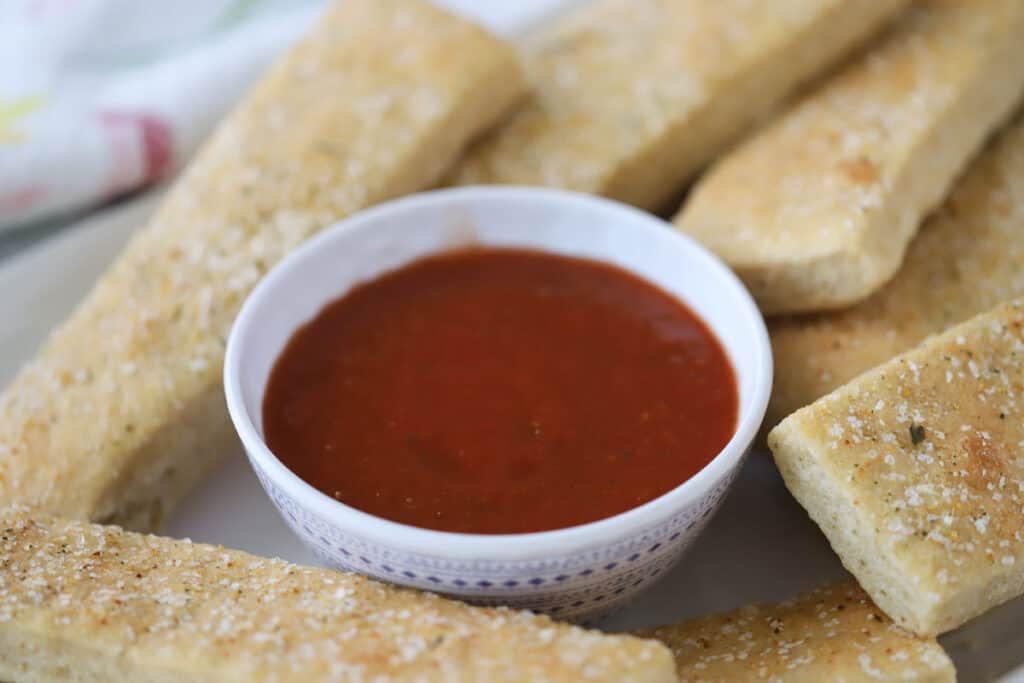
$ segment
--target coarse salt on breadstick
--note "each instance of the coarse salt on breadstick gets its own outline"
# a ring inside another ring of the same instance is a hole
[[[899,269],[907,246],[925,215],[940,203],[963,168],[993,130],[1009,116],[1024,92],[1024,4],[1017,0],[920,0],[884,40],[765,129],[718,162],[696,186],[675,221],[679,228],[715,251],[741,276],[766,314],[831,310],[863,300],[890,279]]]
[[[278,62],[221,126],[171,192],[149,226],[134,239],[67,322],[59,327],[34,361],[24,368],[0,399],[0,504],[16,503],[62,515],[152,529],[214,459],[234,443],[220,386],[225,337],[245,295],[266,270],[311,234],[358,209],[432,185],[468,140],[495,121],[525,89],[514,50],[478,27],[419,0],[345,0],[336,4],[302,42]]]
[[[525,46],[535,91],[533,98],[504,125],[475,145],[455,176],[458,184],[495,183],[553,186],[604,195],[655,211],[678,194],[696,171],[768,113],[795,88],[833,63],[908,5],[907,0],[778,0],[769,3],[738,0],[593,0]]]
[[[919,638],[897,626],[879,610],[855,582],[848,581],[808,592],[791,601],[773,605],[751,605],[723,614],[709,616],[639,634],[661,640],[670,647],[676,659],[679,683],[728,683],[763,680],[779,683],[817,683],[821,681],[842,681],[846,683],[883,683],[914,680],[919,683],[953,683],[956,672],[948,656],[934,639]]]
[[[766,423],[774,427],[785,416],[823,396],[863,372],[911,348],[929,335],[940,332],[1013,297],[1024,294],[1024,119],[1021,115],[972,163],[939,211],[927,220],[908,249],[906,260],[895,277],[872,296],[848,310],[768,320],[776,372]]]
[[[864,374],[834,392],[788,417],[770,433],[767,440],[788,488],[820,527],[845,565],[881,608],[899,624],[923,636],[943,633],[1024,591],[1024,300],[1014,300],[926,341],[922,345]]]
[[[0,521],[0,679],[14,683],[47,683],[71,680],[81,683],[328,683],[381,681],[404,682],[548,682],[668,683],[674,680],[671,656],[660,644],[626,636],[609,636],[504,608],[476,608],[436,596],[384,585],[361,576],[299,566],[212,546],[125,532],[118,528],[44,517],[33,520],[22,512],[4,511]]]

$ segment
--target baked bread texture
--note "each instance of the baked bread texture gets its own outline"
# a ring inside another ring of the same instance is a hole
[[[904,264],[894,278],[864,302],[838,312],[777,318],[768,321],[776,373],[766,424],[771,425],[864,372],[913,347],[929,335],[938,333],[1016,296],[1024,295],[1024,116],[1018,115],[1012,125],[1002,132],[970,166],[938,212],[927,220],[909,247]]]
[[[920,0],[875,47],[719,162],[701,179],[675,220],[677,226],[719,254],[743,279],[765,314],[823,311],[844,307],[865,299],[895,275],[923,218],[941,202],[962,170],[993,130],[1008,118],[1024,93],[1024,4],[1016,0]]]
[[[671,649],[676,660],[680,683],[734,683],[742,681],[774,681],[778,683],[818,683],[822,681],[842,681],[846,683],[883,683],[912,680],[921,683],[952,683],[956,676],[952,662],[935,639],[919,638],[897,626],[875,606],[856,582],[848,581],[808,592],[791,601],[773,605],[750,605],[725,614],[708,616],[638,634],[662,640]]]
[[[440,682],[548,682],[668,683],[674,680],[672,658],[661,644],[627,636],[609,636],[504,608],[476,608],[436,596],[384,585],[357,575],[299,566],[212,546],[125,532],[118,528],[44,517],[33,519],[15,510],[0,512],[0,678],[11,683],[195,683]]]
[[[841,58],[909,4],[906,0],[785,0],[767,3],[731,0],[595,0],[571,13],[524,47],[535,96],[506,123],[474,147],[455,175],[456,184],[511,184],[551,186],[608,196],[649,210],[662,209],[703,165],[771,112],[788,94]]]
[[[1024,369],[1024,300],[1018,298],[925,341],[922,345],[862,375],[832,393],[788,417],[770,433],[767,440],[788,488],[822,529],[842,561],[879,606],[900,625],[926,637],[945,632],[1024,592]]]
[[[225,339],[240,303],[262,274],[309,235],[363,207],[434,184],[470,138],[491,124],[525,91],[515,51],[474,25],[419,0],[344,0],[331,8],[311,33],[272,69],[219,128],[172,190],[150,224],[133,240],[88,296],[0,397],[0,505],[16,503],[54,514],[152,529],[216,458],[235,444],[220,386]]]

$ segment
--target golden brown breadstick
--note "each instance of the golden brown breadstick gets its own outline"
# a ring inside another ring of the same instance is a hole
[[[638,634],[662,640],[672,650],[676,660],[679,683],[733,683],[739,681],[774,681],[778,683],[817,683],[821,681],[843,681],[847,683],[883,683],[912,680],[921,683],[953,683],[956,672],[948,656],[934,639],[921,639],[898,627],[876,607],[855,582],[848,581],[803,594],[792,601],[776,605],[750,605],[728,613],[700,618]]]
[[[932,335],[986,310],[1011,297],[1024,295],[1024,164],[1024,118],[1019,117],[970,166],[940,210],[927,221],[909,247],[905,261],[898,274],[877,293],[852,308],[830,313],[780,318],[769,321],[776,373],[766,424],[773,426],[787,415],[849,381],[858,374],[888,360]]]
[[[899,624],[924,636],[945,632],[1024,591],[1024,389],[1024,300],[1015,300],[959,325],[873,370],[787,418],[769,434],[768,441],[787,486],[827,536],[842,561],[881,608]]]
[[[536,96],[504,125],[473,148],[455,177],[458,184],[491,183],[546,185],[605,195],[655,211],[677,195],[695,172],[768,113],[795,88],[836,61],[909,4],[907,0],[777,0],[771,3],[736,0],[593,0],[526,46]]]
[[[524,90],[514,51],[481,29],[419,0],[344,0],[331,9],[307,38],[278,63],[225,121],[173,189],[149,226],[134,239],[90,294],[0,397],[0,504],[18,503],[60,515],[122,523],[141,530],[156,527],[181,495],[234,440],[223,403],[221,380],[225,337],[244,296],[266,270],[311,234],[365,206],[433,184],[469,139],[493,122]]]
[[[765,314],[819,311],[850,305],[874,293],[896,273],[923,217],[940,203],[963,168],[993,130],[1008,117],[1024,92],[1024,40],[1024,4],[1016,0],[921,0],[877,47],[804,99],[799,105],[720,161],[699,183],[675,220],[679,228],[711,248],[733,267],[751,290]]]
[[[668,683],[674,680],[671,656],[661,644],[625,636],[609,636],[504,608],[477,608],[431,595],[384,585],[357,575],[297,566],[212,546],[125,532],[117,528],[45,517],[34,520],[19,512],[0,512],[0,678],[11,683],[189,683],[452,682],[549,682]]]

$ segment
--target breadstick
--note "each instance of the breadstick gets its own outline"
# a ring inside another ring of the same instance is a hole
[[[764,117],[794,89],[839,59],[910,3],[906,0],[785,0],[770,2],[735,0],[593,0],[526,46],[536,96],[503,126],[474,147],[454,178],[458,184],[497,183],[553,186],[608,196],[653,211],[664,207],[702,166]]]
[[[922,226],[920,233],[909,246],[905,262],[893,280],[863,302],[844,311],[805,316],[795,316],[768,321],[776,371],[767,424],[774,425],[790,413],[824,395],[867,370],[907,350],[929,336],[991,308],[1011,297],[1024,295],[1024,173],[1024,117],[1018,116],[1012,126],[998,137],[970,166],[940,210]]]
[[[1009,116],[1024,92],[1024,4],[1016,0],[921,0],[880,44],[724,159],[701,180],[675,221],[679,228],[711,248],[736,270],[766,314],[820,311],[851,305],[874,293],[898,271],[907,246],[925,216],[940,203],[960,173],[991,132]]]
[[[667,683],[674,680],[671,656],[660,644],[626,636],[608,636],[505,608],[478,608],[431,595],[380,584],[361,576],[299,566],[207,545],[131,533],[112,527],[46,517],[32,519],[19,512],[0,512],[0,679],[14,683],[53,683],[67,681],[70,670],[76,683],[339,683],[343,681],[442,682],[550,682]]]
[[[243,298],[267,269],[311,234],[365,206],[432,185],[469,139],[497,119],[524,89],[514,51],[479,28],[419,0],[344,0],[329,10],[313,32],[276,65],[220,127],[171,192],[150,225],[134,239],[67,322],[59,327],[37,357],[19,374],[0,399],[0,505],[14,503],[64,516],[119,523],[138,529],[153,529],[213,460],[234,444],[220,384],[225,338]]]
[[[787,486],[826,535],[842,561],[879,606],[899,624],[923,636],[946,632],[1024,591],[1024,337],[1024,300],[1019,299],[977,316],[858,378],[784,420],[767,438]]]
[[[898,627],[877,608],[855,582],[849,581],[808,592],[791,601],[776,605],[750,605],[728,613],[710,616],[637,634],[662,640],[674,653],[680,683],[726,683],[764,680],[779,683],[817,683],[821,681],[843,681],[847,683],[884,683],[913,680],[919,683],[953,683],[956,672],[948,656],[934,639],[921,639]]]

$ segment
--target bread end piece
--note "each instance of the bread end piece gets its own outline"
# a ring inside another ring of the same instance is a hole
[[[897,626],[882,613],[853,580],[810,591],[784,603],[773,605],[751,605],[723,614],[705,617],[639,634],[661,640],[673,651],[680,681],[714,681],[769,680],[784,683],[815,683],[828,680],[841,680],[847,683],[882,683],[912,680],[922,683],[952,683],[956,678],[954,666],[940,645],[933,639],[919,638]]]
[[[806,435],[800,431],[800,423],[799,418],[785,421],[768,434],[768,443],[787,488],[806,510],[813,521],[818,525],[845,566],[871,594],[878,605],[899,624],[913,632],[925,635],[937,635],[935,626],[941,620],[934,603],[923,599],[918,586],[914,585],[907,571],[881,550],[880,532],[872,526],[873,522],[862,515],[857,500],[858,491],[845,488],[842,474],[831,470],[817,459]]]
[[[927,338],[1024,292],[1024,239],[1024,212],[1014,210],[1015,198],[1024,196],[1024,112],[1019,112],[1015,120],[976,158],[940,208],[928,219],[911,245],[898,274],[878,292],[856,306],[832,313],[775,318],[768,322],[777,374],[765,423],[767,428],[864,372],[899,355]]]
[[[679,228],[712,249],[740,274],[765,314],[801,313],[839,309],[867,298],[897,274],[908,245],[924,217],[940,203],[962,170],[994,129],[1008,118],[1024,94],[1024,80],[1016,66],[1024,56],[1024,5],[1014,0],[936,0],[916,5],[873,47],[764,129],[719,161],[699,182],[674,221]]]
[[[1024,591],[1024,422],[1018,396],[1024,395],[1024,301],[1018,299],[978,316],[871,371],[786,418],[768,435],[768,442],[788,488],[825,533],[843,563],[885,612],[901,625],[923,636],[944,633]]]

